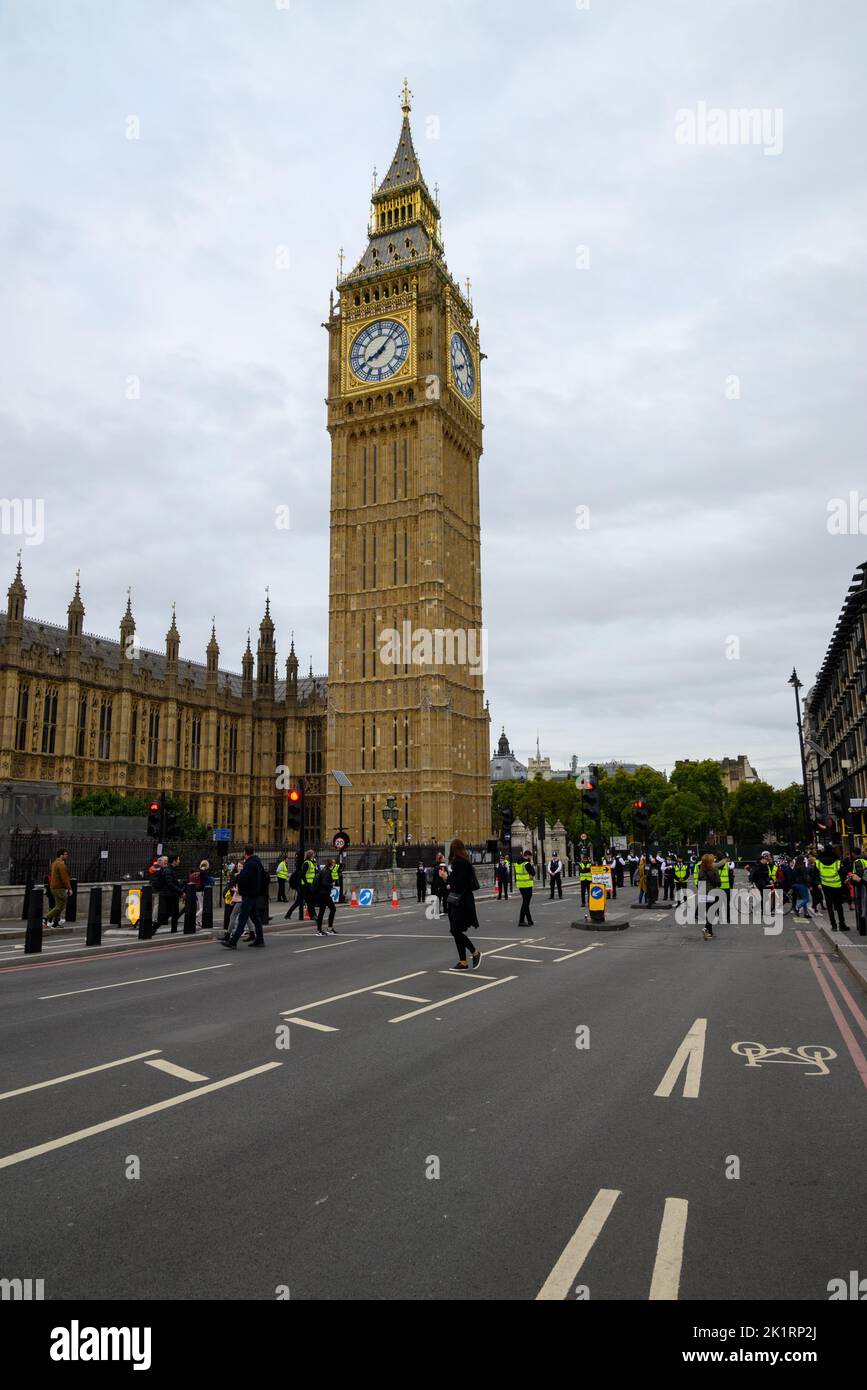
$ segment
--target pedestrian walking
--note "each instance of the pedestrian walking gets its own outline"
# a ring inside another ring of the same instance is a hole
[[[531,902],[533,891],[533,882],[536,876],[535,866],[533,865],[531,850],[525,850],[523,859],[519,859],[515,865],[515,883],[521,895],[522,903],[518,925],[534,926],[531,914]]]
[[[196,888],[196,914],[195,923],[197,928],[200,927],[203,907],[204,889],[209,886],[213,887],[214,879],[210,871],[209,861],[201,860],[198,870],[191,871],[187,881]]]
[[[161,926],[170,924],[172,934],[177,932],[183,896],[183,887],[178,877],[180,862],[180,854],[175,854],[170,857],[165,855],[160,857],[158,870],[154,877],[154,890],[158,897],[158,907],[157,922],[154,934]]]
[[[447,891],[446,884],[448,869],[443,852],[438,852],[435,858],[434,869],[431,887],[437,902],[437,918],[443,915],[443,902]]]
[[[450,843],[448,868],[444,862],[440,870],[440,876],[446,890],[446,909],[449,917],[450,931],[454,939],[459,958],[458,963],[452,966],[452,970],[468,970],[470,966],[466,958],[469,951],[474,971],[482,960],[481,950],[474,948],[466,933],[470,928],[479,928],[474,896],[479,887],[478,879],[463,842],[456,838]]]
[[[305,908],[308,920],[315,920],[315,908],[313,886],[317,871],[313,851],[308,849],[303,860],[301,868],[301,882]]]
[[[52,907],[43,921],[43,926],[51,929],[62,928],[65,924],[65,910],[72,891],[71,879],[68,871],[69,854],[66,848],[60,850],[51,864],[48,881],[49,890],[52,898]]]
[[[702,937],[706,940],[714,938],[713,925],[718,922],[720,893],[720,868],[727,862],[723,859],[717,861],[712,853],[707,853],[700,859],[698,880],[699,884],[699,906],[698,921],[704,921]]]
[[[639,857],[632,849],[628,854],[626,862],[629,874],[630,887],[634,887],[635,878],[638,871],[640,862]]]
[[[316,927],[316,934],[323,936],[327,934],[337,934],[333,924],[336,911],[336,904],[332,896],[332,891],[335,885],[332,873],[334,863],[333,859],[326,859],[324,866],[316,872],[313,885],[313,895],[317,910]],[[329,913],[327,933],[322,926],[326,909]]]
[[[815,853],[809,853],[807,857],[807,864],[808,880],[811,894],[813,911],[817,914],[822,913],[824,916],[824,897],[821,885],[821,878]]]
[[[287,881],[289,887],[295,894],[295,899],[284,916],[284,920],[290,920],[294,912],[298,909],[299,917],[299,922],[303,920],[304,912],[304,896],[300,864],[296,864]]]
[[[252,921],[255,934],[253,940],[248,943],[250,947],[264,947],[264,942],[260,900],[266,880],[266,873],[253,845],[249,844],[244,846],[244,862],[237,879],[236,888],[241,900],[237,922],[227,938],[219,943],[229,949],[236,949],[248,919]]]
[[[563,896],[562,881],[562,864],[556,852],[552,856],[548,864],[548,872],[550,891],[550,900],[553,900],[556,892],[561,900]]]
[[[791,892],[792,896],[792,916],[812,919],[814,915],[810,908],[809,868],[805,856],[801,855],[796,857],[792,866]]]
[[[497,896],[498,900],[508,900],[511,884],[511,862],[508,856],[500,858],[497,873]]]
[[[420,863],[417,868],[416,880],[417,896],[417,900],[420,904],[426,900],[427,892],[427,879],[424,866]]]
[[[615,858],[615,871],[616,887],[624,887],[624,876],[626,865],[626,859],[620,851]]]
[[[277,902],[284,903],[287,901],[286,896],[286,891],[287,881],[289,877],[289,870],[287,862],[287,855],[284,853],[281,857],[275,869],[275,876],[277,880]]]

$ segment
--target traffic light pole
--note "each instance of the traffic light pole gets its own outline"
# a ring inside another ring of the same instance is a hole
[[[803,787],[803,792],[805,824],[805,845],[811,844],[813,837],[813,822],[810,809],[802,722],[800,702],[800,691],[802,684],[799,679],[795,667],[788,682],[793,686],[795,697]]]

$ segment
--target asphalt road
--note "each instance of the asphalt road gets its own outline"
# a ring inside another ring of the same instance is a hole
[[[480,902],[482,967],[467,978],[447,971],[455,957],[447,929],[414,906],[338,912],[339,936],[324,943],[309,931],[271,934],[266,949],[226,952],[210,941],[175,939],[96,958],[9,959],[0,964],[0,1199],[4,1216],[1,1277],[44,1278],[46,1299],[275,1299],[467,1299],[617,1299],[826,1299],[828,1282],[867,1268],[863,1239],[865,1124],[864,996],[809,929],[768,936],[758,926],[722,927],[713,942],[665,912],[628,911],[628,889],[612,914],[633,919],[627,931],[585,932],[571,885],[562,904],[536,894],[534,930],[517,930],[518,903]]]

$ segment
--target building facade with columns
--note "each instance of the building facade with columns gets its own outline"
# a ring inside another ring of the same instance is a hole
[[[139,647],[130,599],[121,618],[117,640],[91,635],[84,631],[85,609],[78,581],[68,607],[66,627],[27,618],[27,593],[19,560],[0,625],[0,782],[55,783],[63,801],[100,791],[147,798],[163,791],[185,803],[203,824],[230,828],[234,837],[277,842],[285,836],[287,792],[277,785],[277,769],[284,766],[292,778],[305,777],[308,839],[321,838],[324,803],[326,682],[323,676],[299,677],[293,641],[285,666],[285,679],[278,680],[274,622],[266,599],[255,660],[248,637],[239,675],[220,668],[220,651],[214,626],[203,663],[180,659],[180,635],[173,611],[163,653]]]

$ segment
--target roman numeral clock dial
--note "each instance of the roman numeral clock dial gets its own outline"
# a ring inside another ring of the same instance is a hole
[[[458,332],[454,332],[451,337],[450,355],[453,378],[458,390],[467,400],[471,400],[475,391],[475,370],[471,353],[467,343],[462,334]]]
[[[372,383],[380,382],[390,377],[401,368],[408,358],[410,342],[409,335],[403,324],[395,320],[384,319],[368,325],[360,331],[352,342],[349,358],[352,373],[361,381]]]

